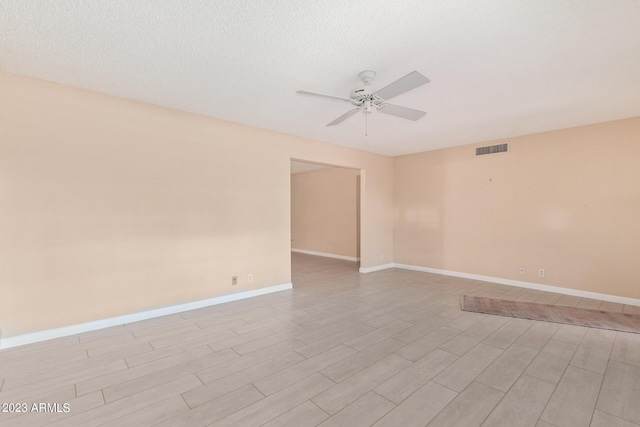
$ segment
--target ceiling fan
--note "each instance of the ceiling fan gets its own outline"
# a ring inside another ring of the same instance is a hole
[[[376,75],[376,71],[366,70],[359,73],[359,77],[364,82],[364,87],[353,89],[350,93],[349,97],[343,97],[318,93],[302,90],[295,92],[299,94],[315,96],[339,100],[349,103],[358,108],[352,109],[329,123],[325,126],[333,126],[339,124],[359,111],[361,111],[365,114],[370,114],[375,106],[377,111],[406,119],[415,121],[427,114],[423,111],[387,103],[386,101],[416,88],[431,81],[416,70],[403,77],[378,90],[372,88],[371,84]]]

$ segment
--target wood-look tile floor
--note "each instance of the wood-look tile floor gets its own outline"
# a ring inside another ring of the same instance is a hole
[[[293,253],[293,277],[294,289],[221,305],[36,344],[0,351],[0,403],[68,403],[69,413],[0,413],[0,426],[296,426],[558,426],[640,426],[640,335],[464,312],[458,307],[461,293],[633,312],[638,308],[489,283],[395,269],[360,275],[355,263]]]

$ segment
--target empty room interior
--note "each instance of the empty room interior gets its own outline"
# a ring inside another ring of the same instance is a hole
[[[92,2],[0,0],[0,426],[434,426],[640,427],[640,166],[640,2],[635,0],[477,1],[234,2],[126,1]]]

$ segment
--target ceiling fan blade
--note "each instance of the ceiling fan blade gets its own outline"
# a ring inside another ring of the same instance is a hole
[[[430,80],[419,72],[413,71],[407,75],[393,82],[379,90],[375,94],[384,100],[388,100],[411,90],[429,82]]]
[[[326,98],[335,99],[347,102],[353,101],[349,98],[341,97],[337,96],[318,93],[302,90],[300,90],[295,93],[306,95],[322,97]]]
[[[338,124],[350,117],[359,111],[360,111],[360,107],[355,109],[351,110],[344,114],[340,116],[331,122],[326,125],[327,126],[333,126]]]
[[[392,115],[406,119],[416,121],[422,117],[427,113],[422,111],[401,106],[386,103],[381,105],[378,109],[381,112],[387,114]]]

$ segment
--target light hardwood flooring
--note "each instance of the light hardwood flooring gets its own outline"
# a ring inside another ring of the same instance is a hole
[[[69,413],[0,413],[0,426],[264,426],[509,426],[608,426],[640,426],[640,335],[465,312],[458,307],[461,293],[631,312],[637,308],[483,282],[395,269],[359,275],[356,263],[292,253],[294,289],[235,302],[7,350],[0,351],[0,403],[69,403]]]

